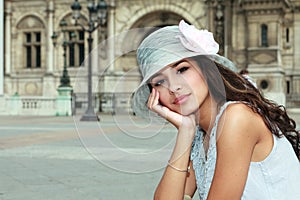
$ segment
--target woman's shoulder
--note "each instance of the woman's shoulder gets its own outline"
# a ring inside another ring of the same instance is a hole
[[[228,118],[230,123],[230,121],[232,121],[236,120],[240,122],[244,121],[247,122],[251,122],[248,120],[252,119],[253,121],[256,117],[258,121],[258,119],[261,118],[259,114],[255,113],[246,103],[240,102],[234,102],[236,103],[231,103],[225,108],[223,116],[224,118]]]
[[[252,137],[257,135],[253,133],[259,133],[261,128],[264,126],[264,122],[262,118],[259,114],[255,112],[246,104],[242,102],[238,102],[234,103],[231,103],[227,105],[218,123],[218,127],[219,131],[218,132],[222,131],[223,132],[231,132],[226,135],[230,135],[238,133],[239,134],[248,134]],[[222,128],[222,130],[219,129]]]
[[[243,102],[235,101],[237,102],[228,102],[228,105],[225,110],[228,112],[229,111],[252,111],[252,110],[248,104]]]

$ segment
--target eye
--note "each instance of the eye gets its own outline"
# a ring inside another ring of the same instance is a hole
[[[161,80],[158,80],[153,83],[154,87],[157,87],[162,85],[166,82],[165,81],[164,79],[159,79]]]
[[[185,66],[183,67],[182,67],[177,70],[177,74],[180,74],[188,70],[190,68]]]

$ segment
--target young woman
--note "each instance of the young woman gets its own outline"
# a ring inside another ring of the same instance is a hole
[[[138,61],[143,78],[142,83],[133,95],[133,110],[137,115],[153,117],[153,113],[157,114],[174,125],[178,130],[176,142],[174,149],[160,182],[155,192],[154,199],[175,200],[190,199],[197,190],[201,199],[219,200],[254,199],[286,200],[300,199],[299,131],[297,131],[295,122],[289,118],[283,106],[279,106],[269,100],[265,99],[253,85],[236,72],[232,71],[231,63],[225,58],[217,54],[218,46],[210,32],[196,28],[181,21],[179,26],[169,26],[158,30],[148,36],[142,43],[137,52]]]

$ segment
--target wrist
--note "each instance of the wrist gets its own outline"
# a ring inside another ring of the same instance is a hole
[[[178,133],[178,137],[182,137],[190,140],[193,140],[195,135],[196,130],[196,126],[184,127],[186,126],[181,126],[180,128],[179,126]]]
[[[167,164],[168,164],[168,166],[174,170],[175,170],[179,172],[189,172],[190,170],[190,166],[188,166],[182,169],[177,167],[170,162],[170,159]]]

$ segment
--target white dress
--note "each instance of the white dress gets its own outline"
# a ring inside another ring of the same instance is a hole
[[[260,162],[251,162],[246,183],[241,200],[300,200],[300,164],[295,154],[291,145],[285,137],[279,138],[273,135],[274,141],[273,149],[266,159]],[[217,149],[216,148],[216,132],[219,119],[227,106],[233,103],[241,103],[239,102],[226,102],[221,108],[217,117],[212,131],[206,158],[203,143],[203,133],[199,128],[197,131],[193,143],[191,154],[191,158],[195,172],[198,192],[201,200],[205,200],[207,198],[214,173],[216,162]]]

